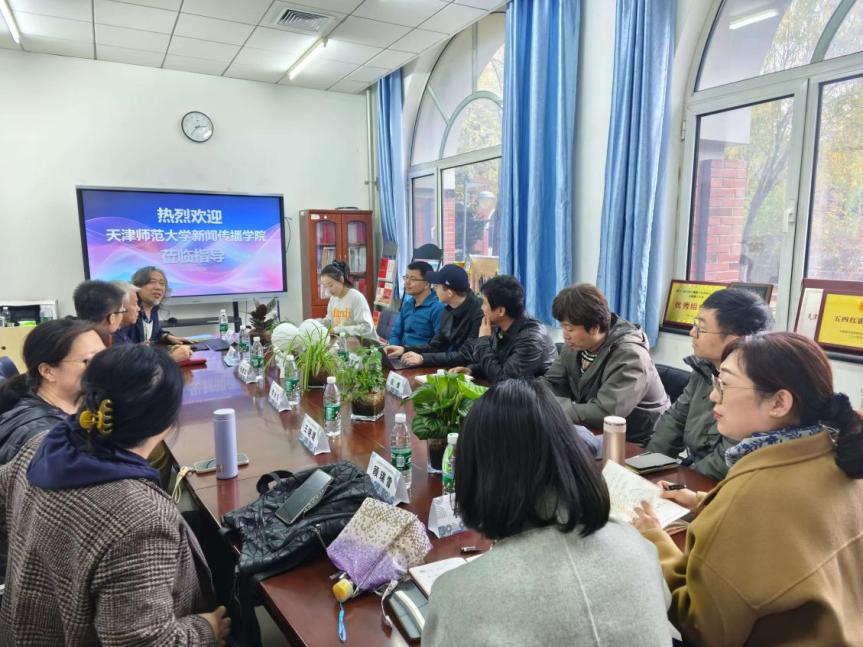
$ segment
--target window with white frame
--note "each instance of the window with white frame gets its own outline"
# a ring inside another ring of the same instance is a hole
[[[693,91],[686,102],[684,189],[681,193],[681,230],[689,235],[679,237],[677,274],[697,281],[772,283],[777,327],[791,327],[803,277],[863,281],[863,0],[718,0],[710,31],[704,37],[703,54],[693,74]]]
[[[504,13],[494,13],[454,37],[442,52],[427,82],[420,105],[413,135],[409,174],[409,184],[413,243],[415,248],[428,242],[442,247],[445,263],[465,261],[470,254],[498,255],[498,236],[497,199],[501,149],[502,100],[503,95]]]

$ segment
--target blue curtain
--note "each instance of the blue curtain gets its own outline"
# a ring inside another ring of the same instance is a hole
[[[398,271],[396,283],[400,283],[400,277],[404,275],[413,250],[408,237],[406,186],[404,161],[402,145],[402,111],[403,105],[402,82],[402,74],[400,69],[377,81],[376,119],[378,170],[378,187],[383,238],[385,242],[395,242],[398,247]]]
[[[652,345],[656,342],[663,296],[661,283],[662,261],[660,256],[667,156],[670,82],[674,48],[676,0],[618,0],[617,5],[613,89],[607,153],[598,284],[607,297],[613,310],[626,319],[642,325]]]
[[[570,283],[572,276],[572,193],[577,75],[579,58],[580,0],[512,0],[506,13],[504,105],[500,186],[500,272],[514,275],[525,285],[527,310],[545,323],[553,323],[550,304],[558,291]]]

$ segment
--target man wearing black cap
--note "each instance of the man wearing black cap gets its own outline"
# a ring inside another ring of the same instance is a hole
[[[448,367],[457,365],[461,359],[460,350],[465,343],[476,338],[483,318],[482,307],[482,300],[470,290],[467,273],[461,268],[455,265],[445,265],[440,271],[426,274],[425,279],[433,285],[439,301],[445,305],[440,321],[440,328],[428,344],[423,346],[388,346],[384,349],[391,358],[401,357],[404,364],[410,366]]]

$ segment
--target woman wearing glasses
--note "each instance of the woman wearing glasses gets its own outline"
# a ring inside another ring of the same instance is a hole
[[[863,568],[863,429],[845,394],[834,394],[830,364],[821,349],[811,340],[795,333],[777,332],[744,337],[727,347],[711,393],[718,432],[735,443],[724,455],[730,468],[726,478],[707,494],[684,490],[663,492],[663,496],[695,510],[696,517],[689,527],[685,552],[681,553],[663,530],[647,502],[636,512],[635,526],[656,545],[673,599],[669,616],[689,643],[703,645],[858,645],[863,632],[863,586],[859,576]]]
[[[89,360],[105,347],[93,323],[72,319],[61,319],[43,323],[32,330],[25,340],[22,352],[27,372],[0,383],[0,466],[13,458],[24,443],[39,432],[46,431],[77,410],[81,377]]]
[[[730,288],[716,291],[704,301],[690,331],[694,355],[683,360],[692,370],[689,380],[682,394],[657,421],[647,447],[649,451],[675,456],[686,450],[684,464],[701,473],[718,480],[724,477],[728,470],[723,453],[732,445],[731,441],[722,438],[718,432],[709,395],[713,387],[712,379],[718,369],[724,349],[739,337],[764,331],[772,325],[771,309],[756,294],[744,289]]]

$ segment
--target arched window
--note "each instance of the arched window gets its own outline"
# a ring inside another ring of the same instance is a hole
[[[497,226],[496,209],[501,149],[501,124],[502,118],[504,14],[496,12],[454,37],[441,54],[428,80],[420,105],[412,142],[409,174],[411,217],[414,247],[433,242],[443,248],[445,262],[465,261],[470,254],[497,255]]]
[[[676,273],[698,281],[772,283],[777,327],[793,328],[802,278],[863,281],[863,0],[726,0],[717,2],[711,27],[703,36],[702,55],[693,76],[682,135],[686,141]]]

